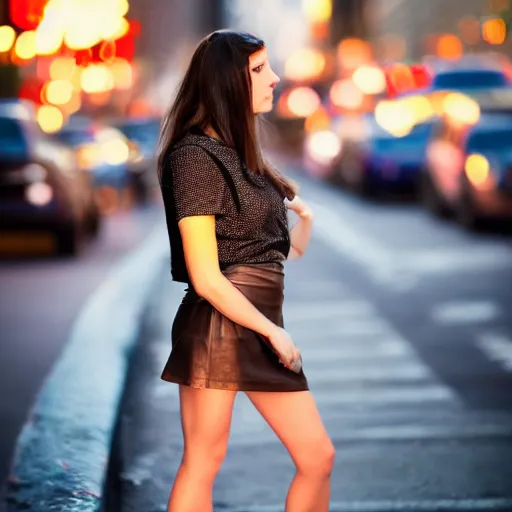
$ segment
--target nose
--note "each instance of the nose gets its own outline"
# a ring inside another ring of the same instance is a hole
[[[271,83],[271,88],[273,88],[280,82],[280,78],[273,72],[273,79]]]

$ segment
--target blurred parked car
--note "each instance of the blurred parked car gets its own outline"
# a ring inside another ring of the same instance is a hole
[[[79,164],[82,169],[89,172],[95,187],[109,186],[119,190],[132,185],[131,174],[139,171],[137,165],[143,159],[137,146],[129,141],[127,137],[118,129],[87,117],[76,115],[70,117],[68,122],[55,136],[62,143],[72,148],[76,153]]]
[[[449,118],[440,119],[433,130],[432,137],[428,144],[425,172],[422,177],[421,193],[422,201],[427,209],[438,215],[443,215],[454,212],[458,221],[469,228],[477,228],[484,220],[496,218],[512,219],[512,113],[482,113],[478,122],[473,125],[454,122]]]
[[[44,133],[39,127],[29,106],[16,100],[0,102],[0,251],[5,252],[23,251],[30,245],[48,250],[56,249],[60,254],[73,255],[77,253],[85,235],[96,235],[100,226],[101,219],[94,197],[90,176],[79,169],[73,152]]]
[[[338,163],[338,172],[342,183],[359,193],[368,196],[374,196],[386,191],[394,191],[411,192],[415,191],[418,184],[419,176],[425,160],[425,150],[432,126],[431,122],[416,124],[407,135],[396,136],[382,129],[371,116],[368,122],[371,127],[366,138],[360,141],[352,141],[352,147],[346,143],[341,158]]]
[[[114,122],[113,126],[121,131],[127,138],[133,147],[137,147],[140,155],[140,159],[128,161],[128,166],[131,172],[130,175],[133,180],[133,186],[140,201],[145,202],[150,196],[150,192],[158,186],[156,167],[156,156],[161,122],[160,118],[155,117],[147,118],[125,119],[121,121]]]
[[[321,160],[321,149],[325,153],[332,149],[332,157],[318,174],[322,174],[325,179],[334,184],[344,186],[363,196],[377,196],[383,192],[412,192],[416,190],[420,173],[424,163],[426,145],[432,125],[431,121],[419,124],[413,127],[410,132],[400,137],[391,134],[378,124],[373,114],[366,114],[355,119],[339,118],[333,123],[331,137],[335,135],[340,139],[338,149],[333,141],[327,146],[327,132],[325,132],[322,146],[317,149],[311,143],[306,145],[306,160],[311,167],[311,159]],[[313,134],[309,138],[312,142],[319,134]]]
[[[473,90],[497,88],[502,87],[509,87],[512,85],[507,76],[503,71],[497,69],[475,68],[454,68],[448,70],[440,71],[435,74],[430,85],[429,89],[434,90],[455,90],[464,92]]]

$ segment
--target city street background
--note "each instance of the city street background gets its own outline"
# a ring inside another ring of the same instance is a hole
[[[112,329],[134,298],[122,295],[130,275],[156,276],[147,295],[140,289],[141,317],[133,327],[137,334],[133,350],[123,352],[128,369],[112,424],[113,440],[106,448],[107,486],[100,492],[91,484],[83,492],[101,501],[108,512],[163,512],[181,456],[182,442],[177,387],[159,379],[171,346],[171,323],[186,286],[170,280],[167,233],[155,166],[159,125],[198,40],[211,31],[226,27],[255,33],[265,40],[273,68],[280,77],[264,143],[269,158],[300,185],[300,195],[314,211],[313,236],[305,257],[286,263],[284,323],[303,355],[305,373],[337,453],[332,489],[332,511],[512,510],[512,3],[507,0],[267,0],[255,5],[247,0],[142,1],[4,0],[0,2],[0,401],[0,477],[7,499],[1,499],[0,510],[47,510],[33,496],[59,484],[54,473],[43,474],[36,483],[24,481],[23,454],[58,453],[59,446],[38,445],[38,453],[23,450],[39,417],[45,417],[45,390],[51,389],[57,408],[48,413],[65,432],[67,415],[74,416],[74,401],[63,389],[106,389],[111,380],[92,377],[95,386],[70,372],[60,395],[52,373],[62,362],[87,372],[86,344],[100,348],[92,360],[108,368],[118,340],[90,340],[111,317]],[[229,450],[213,491],[216,511],[281,511],[294,468],[285,449],[242,392],[236,399]],[[77,459],[53,461],[66,473],[82,471]],[[96,438],[84,425],[76,446]],[[93,420],[105,412],[92,401],[89,406]],[[79,338],[85,345],[73,360]],[[25,484],[32,497],[20,499]],[[290,227],[298,220],[290,211]],[[73,438],[61,442],[72,449]]]

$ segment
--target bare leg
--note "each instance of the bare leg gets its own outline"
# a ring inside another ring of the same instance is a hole
[[[324,427],[312,395],[308,390],[303,392],[247,392],[246,394],[271,427],[288,450],[296,466],[296,474],[291,484],[286,501],[286,512],[328,512],[330,496],[330,477],[333,466],[335,454],[334,447]]]
[[[231,422],[233,406],[237,391],[210,389],[197,389],[180,385],[180,405],[184,444],[184,450],[182,460],[169,498],[167,512],[213,512],[212,493],[214,481],[226,454]]]

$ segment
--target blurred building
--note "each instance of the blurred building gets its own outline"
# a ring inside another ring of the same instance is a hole
[[[512,43],[510,35],[501,38],[499,34],[490,34],[487,38],[495,36],[491,45],[486,39],[482,25],[490,18],[499,18],[510,10],[510,0],[372,0],[366,12],[366,16],[371,32],[372,39],[379,58],[384,58],[390,53],[390,60],[410,59],[415,60],[425,55],[434,55],[441,51],[454,55],[461,50],[464,53],[492,51],[512,55]],[[449,35],[446,39],[440,41],[443,35]]]
[[[136,52],[140,71],[139,82],[140,95],[158,109],[165,109],[170,102],[181,77],[199,40],[210,32],[224,26],[223,0],[155,0],[148,5],[147,0],[130,0],[130,16],[140,21],[142,29],[137,42]]]
[[[331,44],[335,45],[341,40],[348,37],[353,37],[363,39],[367,39],[369,35],[369,27],[367,22],[366,15],[369,5],[368,0],[332,0],[332,16],[330,30],[330,36]]]

